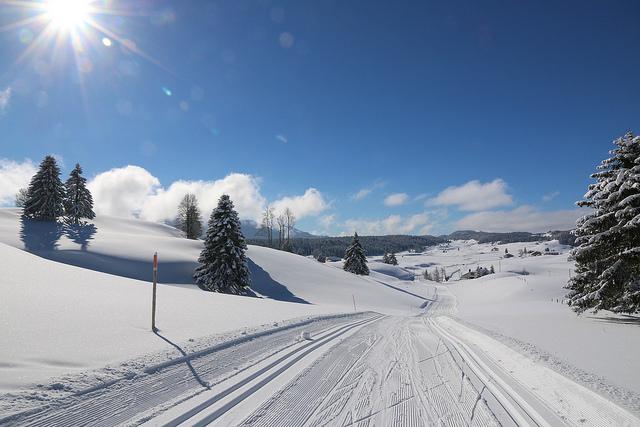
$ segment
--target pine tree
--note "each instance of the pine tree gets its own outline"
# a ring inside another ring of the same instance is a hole
[[[357,233],[355,233],[351,244],[346,250],[345,255],[344,270],[359,275],[369,275],[369,269],[367,265],[367,262],[364,251],[359,241]]]
[[[591,208],[592,212],[578,220],[575,232],[577,247],[571,252],[576,262],[576,274],[569,282],[567,287],[570,291],[567,296],[570,304],[578,313],[587,310],[610,310],[615,312],[632,313],[640,311],[640,138],[630,132],[613,142],[617,147],[610,152],[612,157],[603,161],[596,172],[590,176],[597,181],[589,186],[588,191],[578,205]]]
[[[398,265],[398,263],[397,259],[395,255],[395,253],[391,252],[388,256],[388,261],[387,263],[391,265]]]
[[[382,259],[382,262],[386,264],[393,265],[398,265],[397,259],[395,255],[395,253],[391,252],[392,253],[385,252]]]
[[[202,221],[197,199],[194,194],[186,194],[181,201],[178,207],[178,213],[176,219],[177,228],[185,233],[186,238],[191,239],[197,239],[202,234]]]
[[[54,157],[47,155],[41,163],[38,171],[32,178],[27,191],[26,201],[23,210],[23,214],[27,217],[40,220],[53,221],[64,214],[64,209],[65,189],[60,179],[60,170]]]
[[[196,270],[194,276],[196,282],[202,289],[215,292],[234,294],[241,294],[249,287],[250,283],[249,273],[245,251],[247,247],[242,233],[240,220],[228,195],[223,195],[219,200],[217,208],[212,212],[209,222],[204,243],[204,248],[198,260],[200,265]]]
[[[73,224],[78,225],[81,218],[94,219],[96,214],[93,211],[93,201],[92,196],[86,185],[86,179],[82,175],[82,168],[77,163],[65,185],[66,191],[65,204],[65,215]]]

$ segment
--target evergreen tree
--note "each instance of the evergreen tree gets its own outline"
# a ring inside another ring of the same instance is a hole
[[[186,194],[181,201],[178,207],[178,213],[176,219],[177,228],[185,233],[186,238],[191,239],[197,239],[202,234],[202,221],[197,199],[194,194]]]
[[[398,265],[398,262],[395,253],[392,252],[390,255],[390,264],[394,265]]]
[[[367,265],[367,262],[364,251],[359,241],[357,233],[355,233],[351,244],[347,249],[345,255],[344,270],[359,275],[369,275],[369,269]]]
[[[65,189],[63,184],[60,179],[60,170],[54,157],[47,155],[41,163],[38,171],[32,178],[27,191],[26,201],[23,209],[23,213],[26,217],[40,220],[55,221],[58,217],[63,216],[64,212]]]
[[[86,185],[86,179],[82,175],[82,168],[77,163],[65,185],[66,191],[65,204],[65,214],[70,221],[76,225],[78,225],[81,218],[94,219],[96,214],[93,211],[93,201],[92,196]]]
[[[398,265],[398,262],[396,257],[394,253],[385,253],[383,257],[383,263],[393,265]]]
[[[198,260],[200,265],[196,270],[194,276],[196,283],[203,289],[209,291],[233,294],[240,294],[248,288],[250,284],[249,272],[245,252],[247,247],[242,233],[240,220],[228,195],[223,195],[219,200],[218,205],[211,215],[204,243],[204,248]]]
[[[571,252],[576,262],[576,274],[569,282],[567,287],[570,291],[567,297],[571,306],[578,312],[589,310],[610,310],[615,312],[634,313],[640,311],[640,138],[630,132],[613,142],[617,147],[610,152],[612,157],[603,161],[596,172],[591,177],[597,181],[590,185],[583,201],[578,202],[579,206],[591,207],[592,212],[578,220],[575,232],[577,247]]]
[[[433,279],[432,280],[439,283],[440,281],[441,283],[441,278],[439,269],[436,267],[432,276]]]

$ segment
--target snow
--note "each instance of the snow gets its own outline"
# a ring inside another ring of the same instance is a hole
[[[340,350],[372,345],[371,354],[355,368],[371,367],[374,377],[363,376],[361,387],[369,387],[381,375],[392,375],[392,382],[382,384],[374,405],[385,405],[387,392],[397,394],[406,380],[428,388],[442,369],[421,363],[440,351],[439,339],[420,312],[433,317],[458,339],[480,350],[484,358],[508,357],[514,377],[546,388],[542,401],[579,386],[617,403],[636,415],[640,413],[640,375],[633,357],[640,352],[639,318],[606,313],[577,315],[561,302],[574,264],[568,260],[568,248],[555,241],[494,245],[460,240],[420,253],[398,253],[398,266],[385,265],[369,258],[370,276],[358,276],[342,271],[342,262],[324,264],[298,255],[250,245],[247,253],[254,297],[207,293],[194,286],[192,276],[203,242],[184,239],[175,228],[143,221],[102,216],[92,221],[94,226],[77,229],[36,222],[22,223],[17,209],[0,209],[0,297],[0,393],[27,393],[41,399],[44,395],[32,393],[34,383],[49,392],[69,390],[72,375],[103,370],[82,385],[89,386],[109,378],[105,366],[122,375],[140,359],[143,368],[256,331],[264,331],[314,316],[370,310],[391,315],[373,327],[330,345],[294,370],[284,372],[276,389],[272,384],[262,392],[270,404],[278,406],[276,391],[284,385],[284,393],[297,394],[294,376],[307,374],[311,383],[335,362],[346,363],[360,354]],[[266,336],[252,354],[229,349],[229,361],[240,355],[248,367],[263,348],[278,351],[311,332],[310,347],[329,323],[317,324],[313,327],[297,327],[274,342]],[[160,260],[157,321],[162,337],[150,333],[151,259],[157,250]],[[412,400],[398,406],[424,420],[445,413]],[[452,279],[441,285],[421,278],[422,272],[444,267]],[[471,280],[458,280],[466,271],[493,265],[497,273]],[[166,374],[164,387],[170,388],[174,375],[190,377],[185,363]],[[455,362],[441,355],[452,381],[461,374]],[[19,407],[0,396],[0,416]],[[200,362],[199,374],[219,355],[213,354]],[[555,253],[559,255],[517,256],[526,246],[527,252]],[[379,413],[386,420],[393,419],[396,409],[388,408]],[[437,394],[418,396],[422,403],[440,399]],[[363,395],[352,394],[345,402],[356,405]],[[517,372],[517,365],[532,366],[530,374]],[[467,404],[473,406],[476,391],[471,386]],[[157,402],[171,406],[158,388]],[[249,409],[233,415],[244,419]],[[541,377],[554,379],[547,383],[538,383]],[[580,410],[570,413],[579,421]],[[504,258],[506,248],[514,257]],[[557,377],[542,368],[564,375]],[[211,372],[211,381],[220,373]]]
[[[536,243],[516,243],[494,246],[499,249],[492,252],[493,245],[459,241],[421,254],[398,254],[399,265],[405,267],[421,265],[430,270],[436,266],[445,266],[448,275],[459,269],[463,273],[478,266],[487,268],[493,265],[498,273],[471,280],[453,280],[443,285],[457,300],[453,315],[468,325],[505,343],[541,363],[550,366],[573,379],[636,411],[640,411],[640,372],[637,368],[636,356],[640,351],[640,321],[638,317],[616,315],[610,312],[588,313],[578,316],[562,302],[567,291],[564,287],[575,265],[568,258],[569,248],[555,241]],[[544,253],[546,248],[560,255],[550,255],[518,257],[518,252],[526,247],[528,252],[537,251]],[[515,258],[503,259],[505,249],[514,254]],[[524,269],[528,274],[522,275]]]
[[[398,266],[373,261],[368,263],[370,270],[393,277],[397,279],[406,281],[410,281],[414,280],[414,273],[408,270]]]
[[[160,258],[157,321],[160,331],[175,343],[195,338],[304,316],[353,311],[353,297],[359,311],[368,310],[398,314],[418,311],[422,300],[369,279],[359,277],[303,257],[266,248],[251,246],[248,251],[254,291],[265,299],[204,292],[191,284],[196,260],[202,248],[202,242],[183,239],[175,228],[144,221],[101,216],[92,221],[97,230],[79,243],[64,234],[53,245],[50,241],[37,245],[36,255],[22,251],[26,244],[52,230],[49,223],[35,223],[22,238],[19,211],[15,209],[0,209],[0,257],[3,267],[0,279],[0,322],[2,329],[0,348],[0,391],[13,391],[32,383],[43,382],[55,376],[99,368],[144,354],[172,347],[150,332],[151,264],[152,255],[157,250]]]

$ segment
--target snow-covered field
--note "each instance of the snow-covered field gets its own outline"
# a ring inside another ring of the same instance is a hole
[[[201,242],[182,239],[174,228],[152,223],[108,217],[97,218],[92,226],[78,229],[21,222],[17,209],[0,209],[0,326],[0,422],[18,425],[140,424],[159,425],[282,425],[355,424],[361,422],[383,425],[522,425],[640,425],[640,374],[633,361],[640,349],[639,319],[605,313],[577,316],[562,302],[563,286],[573,267],[567,256],[568,248],[553,242],[494,245],[459,241],[421,253],[397,253],[399,267],[388,266],[370,259],[371,276],[362,278],[342,271],[339,263],[322,264],[304,257],[260,247],[248,248],[254,298],[205,293],[190,283]],[[150,333],[151,259],[154,251],[159,252],[158,335]],[[421,278],[423,271],[444,267],[451,280],[441,285]],[[492,265],[497,273],[473,280],[458,280],[463,273]],[[527,251],[558,252],[554,255],[517,257],[526,246]],[[516,257],[503,259],[506,249]]]

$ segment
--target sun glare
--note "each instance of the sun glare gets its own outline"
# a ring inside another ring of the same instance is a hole
[[[89,0],[47,0],[45,3],[45,12],[47,17],[51,22],[52,24],[61,29],[68,30],[78,27],[84,24],[89,17]]]

